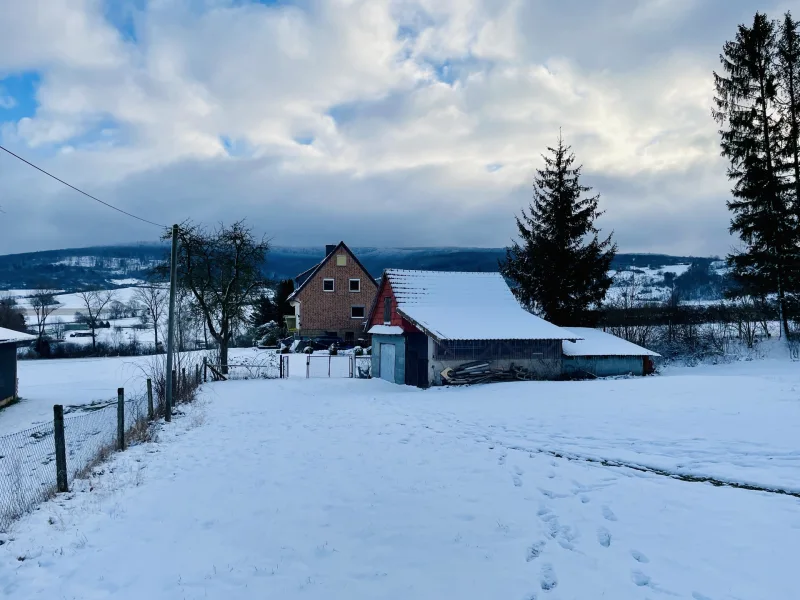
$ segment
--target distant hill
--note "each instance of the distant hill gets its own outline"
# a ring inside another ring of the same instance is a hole
[[[168,246],[160,244],[134,244],[128,245],[77,248],[5,255],[0,255],[0,290],[33,288],[45,286],[71,291],[90,288],[111,288],[119,286],[118,281],[129,279],[146,279],[151,268],[168,257]],[[457,271],[473,271],[492,272],[498,269],[498,261],[506,255],[503,248],[459,248],[455,247],[395,248],[356,247],[352,249],[369,272],[377,278],[387,268]],[[291,278],[319,262],[324,257],[324,246],[315,247],[274,247],[270,251],[265,269],[271,278],[278,279]],[[673,256],[657,254],[618,254],[612,268],[618,271],[637,269],[656,271],[665,266],[699,263],[709,264],[715,259],[708,257]]]

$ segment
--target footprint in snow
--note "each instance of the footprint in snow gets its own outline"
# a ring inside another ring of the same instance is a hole
[[[522,485],[522,480],[519,476],[515,475],[514,475],[512,479],[515,487],[521,487]]]
[[[632,556],[637,562],[642,563],[649,563],[649,560],[646,555],[636,550],[631,550],[631,554]]]
[[[501,455],[498,460],[498,464],[502,466],[503,465],[505,464],[506,459],[506,455]]]
[[[606,548],[610,547],[611,541],[611,535],[609,531],[604,527],[600,527],[597,531],[597,538],[600,545]]]
[[[602,513],[604,518],[609,521],[617,521],[617,517],[616,516],[611,509],[607,506],[603,506],[602,509]]]
[[[582,495],[580,498],[581,502],[584,504],[588,503],[590,502],[590,498],[586,495]]]
[[[557,586],[558,582],[555,572],[551,564],[546,564],[542,567],[540,583],[541,588],[545,591],[549,591],[553,589]]]
[[[540,556],[545,546],[546,542],[544,541],[539,541],[534,543],[528,548],[526,558],[526,562],[530,562],[534,560]]]
[[[691,597],[695,600],[712,600],[711,598],[702,594],[697,592],[693,592]]]
[[[521,476],[523,475],[523,471],[520,467],[515,465],[514,467],[514,471],[516,475]]]
[[[651,578],[647,575],[637,570],[631,572],[633,582],[640,587],[648,586],[651,582]]]

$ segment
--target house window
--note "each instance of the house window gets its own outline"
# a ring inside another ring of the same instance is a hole
[[[392,302],[392,297],[386,297],[384,301],[384,324],[388,325],[391,324]]]
[[[365,306],[351,306],[351,318],[356,319],[363,319],[365,316]]]
[[[349,282],[349,288],[350,292],[359,292],[361,291],[360,286],[360,281],[359,277],[354,279],[350,279]]]
[[[347,255],[345,254],[338,254],[336,258],[336,264],[338,267],[342,267],[347,266]]]
[[[334,286],[334,279],[332,278],[325,278],[327,279],[323,279],[323,291],[326,292],[334,292],[335,287]]]

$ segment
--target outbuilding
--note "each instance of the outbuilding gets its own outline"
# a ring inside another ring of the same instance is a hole
[[[647,375],[654,371],[655,360],[661,355],[613,335],[597,329],[569,327],[577,339],[573,341],[564,341],[562,345],[563,351],[562,365],[563,373],[566,377],[604,377],[628,375]]]
[[[3,328],[0,328],[0,408],[17,398],[17,357],[16,350],[18,344],[33,342],[37,338],[31,335]]]
[[[425,387],[442,384],[441,372],[448,368],[455,369],[468,363],[485,362],[495,369],[510,369],[512,365],[523,368],[535,377],[552,380],[560,377],[562,370],[562,345],[565,340],[577,340],[581,337],[572,331],[558,327],[524,310],[520,305],[499,273],[469,272],[449,272],[389,269],[384,272],[368,320],[368,332],[372,337],[372,375],[392,382]]]

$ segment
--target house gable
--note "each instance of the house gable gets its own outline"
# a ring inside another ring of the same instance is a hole
[[[410,321],[403,317],[398,307],[397,300],[388,277],[384,274],[379,285],[377,294],[370,310],[368,328],[377,325],[385,325],[384,312],[385,311],[384,304],[386,298],[391,298],[390,325],[401,327],[405,333],[409,333],[420,332]]]
[[[291,297],[291,301],[299,306],[299,329],[303,332],[348,332],[347,335],[362,331],[377,288],[377,283],[347,246],[341,241],[308,275]]]

